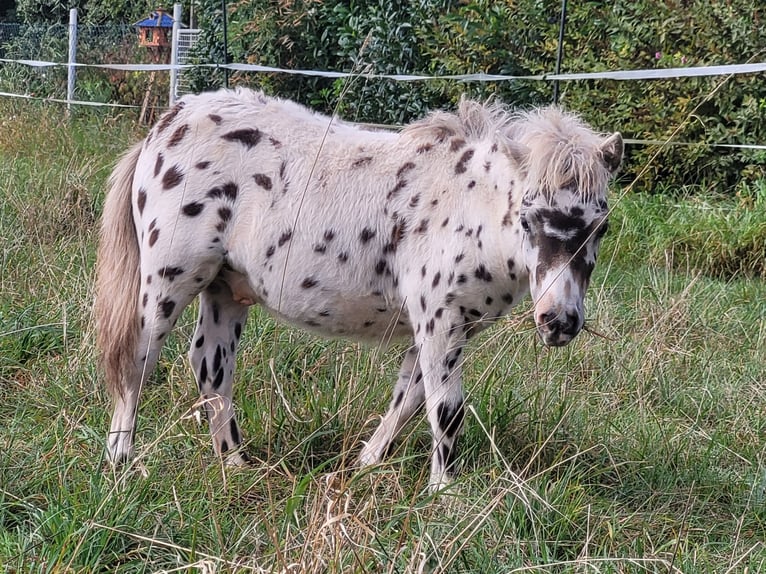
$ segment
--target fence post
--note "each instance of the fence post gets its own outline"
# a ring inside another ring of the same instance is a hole
[[[71,110],[71,103],[74,99],[75,87],[75,67],[76,57],[77,35],[77,27],[78,13],[76,8],[70,9],[69,26],[68,68],[67,89],[67,110]]]
[[[182,12],[182,5],[176,2],[173,9],[173,19],[171,43],[171,62],[169,96],[169,106],[173,106],[175,102],[177,93],[178,71],[176,67],[178,64],[179,33],[181,24]]]

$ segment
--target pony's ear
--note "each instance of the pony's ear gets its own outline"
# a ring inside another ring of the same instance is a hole
[[[511,140],[505,140],[502,145],[502,149],[513,165],[521,174],[523,178],[526,178],[528,171],[528,161],[531,149],[524,144]]]
[[[624,145],[622,137],[619,132],[615,132],[605,140],[600,147],[600,151],[604,162],[609,171],[613,174],[618,170],[622,161],[624,150]]]

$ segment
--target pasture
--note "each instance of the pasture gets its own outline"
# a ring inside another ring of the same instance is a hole
[[[243,471],[222,467],[213,455],[186,354],[195,327],[195,308],[187,309],[169,339],[140,406],[136,464],[126,473],[113,473],[103,454],[111,406],[96,369],[92,307],[96,231],[107,177],[118,155],[144,134],[129,115],[77,113],[69,122],[60,108],[5,101],[0,102],[0,564],[7,572],[601,572],[757,572],[766,570],[766,287],[762,278],[766,224],[766,192],[758,182],[729,198],[633,195],[614,185],[612,218],[586,302],[588,328],[568,347],[546,350],[537,340],[526,305],[468,344],[464,379],[468,406],[458,462],[460,479],[445,493],[428,494],[428,425],[422,420],[408,428],[390,458],[377,467],[354,473],[352,463],[386,407],[402,351],[324,340],[278,324],[255,308],[242,338],[234,398],[253,467]]]

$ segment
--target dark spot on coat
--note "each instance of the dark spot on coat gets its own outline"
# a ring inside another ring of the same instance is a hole
[[[152,230],[149,236],[148,242],[148,246],[151,247],[155,244],[158,238],[159,234],[159,229],[156,229]]]
[[[224,373],[224,369],[219,369],[216,374],[215,378],[212,383],[213,390],[217,390],[220,387],[223,381]],[[229,449],[225,439],[222,444],[222,453]]]
[[[157,274],[162,278],[166,279],[171,282],[179,275],[181,275],[184,271],[181,267],[166,266],[158,270]]]
[[[339,262],[343,263],[347,262],[348,258],[348,254],[345,252],[340,252],[337,258]]]
[[[207,192],[207,196],[211,198],[219,198],[224,197],[230,200],[235,200],[238,194],[238,185],[233,182],[229,182],[221,186],[217,186],[213,188]]]
[[[167,190],[175,187],[180,184],[183,180],[184,176],[179,167],[177,166],[173,166],[164,173],[162,180],[163,189]]]
[[[159,302],[159,306],[161,310],[163,315],[166,319],[170,317],[175,309],[176,302],[167,297]]]
[[[222,122],[222,118],[220,115],[214,114],[209,114],[208,118],[216,124],[216,125],[220,125]]]
[[[273,185],[270,177],[262,173],[258,173],[253,176],[256,184],[268,191],[272,189]]]
[[[301,286],[304,289],[309,289],[315,287],[318,283],[318,282],[315,278],[311,277],[307,277],[302,281]]]
[[[204,170],[208,168],[209,167],[211,162],[209,161],[200,161],[195,164],[195,167],[200,170]]]
[[[233,417],[230,421],[230,432],[232,439],[237,446],[241,443],[241,436],[236,422]]]
[[[414,230],[418,233],[422,233],[421,234],[426,232],[428,228],[429,220],[427,219],[421,219],[419,226]]]
[[[387,263],[385,259],[381,259],[376,263],[375,268],[375,270],[376,274],[381,275],[385,273],[387,269]]]
[[[172,122],[184,107],[186,102],[179,101],[167,112],[164,114],[158,123],[156,129],[158,134],[165,130]]]
[[[364,156],[359,158],[358,158],[352,162],[352,168],[357,168],[368,164],[374,159],[370,156]]]
[[[140,214],[142,214],[145,207],[147,196],[147,192],[141,187],[138,192],[137,201],[137,206]]]
[[[332,230],[326,230],[324,233],[323,237],[326,242],[329,242],[333,240],[335,236],[335,232]]]
[[[157,177],[160,173],[162,169],[164,162],[164,157],[162,153],[158,153],[155,164],[154,169],[154,177]]]
[[[376,231],[369,228],[364,228],[360,234],[359,238],[362,243],[366,243],[376,236]]]
[[[205,383],[207,378],[208,372],[207,362],[205,357],[203,357],[200,367],[199,380],[199,384],[201,385]]]
[[[195,341],[195,348],[200,348],[204,345],[205,337],[206,336],[202,335]]]
[[[267,248],[266,253],[266,258],[268,258],[272,257],[275,252],[276,248],[274,245],[271,245]]]
[[[238,142],[246,146],[247,149],[251,149],[258,144],[261,138],[261,132],[257,129],[242,129],[229,132],[221,136],[225,141]]]
[[[396,174],[397,178],[401,178],[403,174],[404,174],[408,171],[416,167],[414,163],[410,161],[411,162],[407,162],[401,166],[398,170]]]
[[[451,140],[450,147],[450,151],[455,152],[457,151],[466,145],[466,141],[464,139],[460,138],[455,138]]]
[[[192,217],[196,216],[200,214],[204,208],[204,204],[197,202],[192,202],[187,204],[182,207],[182,212],[187,216]]]
[[[281,247],[291,239],[292,235],[292,230],[288,230],[281,235],[278,241],[278,246]]]
[[[438,272],[434,275],[432,283],[432,288],[433,288],[437,287],[440,281],[441,277],[441,273],[439,272]]]
[[[492,276],[490,272],[486,268],[485,264],[480,264],[474,272],[475,277],[482,280],[486,282],[492,282]]]
[[[168,140],[167,146],[170,148],[174,147],[180,143],[186,135],[190,129],[188,124],[184,124],[176,129]]]
[[[326,244],[322,243],[323,244],[315,244],[313,247],[313,251],[320,254],[324,254],[325,253],[327,248]]]
[[[474,154],[475,153],[473,149],[467,149],[462,155],[458,162],[455,166],[455,174],[461,174],[466,172],[467,168],[466,164],[470,161]]]
[[[418,154],[422,154],[431,151],[433,147],[433,144],[427,143],[420,146],[416,149],[416,153]]]

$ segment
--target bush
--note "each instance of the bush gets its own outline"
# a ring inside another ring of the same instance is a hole
[[[381,0],[339,3],[316,0],[259,0],[235,5],[231,11],[230,52],[234,60],[288,68],[415,74],[460,74],[474,72],[525,75],[553,72],[558,39],[558,10],[552,11],[550,3],[528,0],[514,2],[425,0],[415,3]],[[632,146],[623,173],[632,180],[647,164],[649,168],[639,184],[644,190],[693,184],[733,193],[741,182],[766,176],[766,155],[761,151],[712,148],[709,143],[731,144],[766,141],[766,86],[757,75],[733,76],[692,114],[723,79],[719,77],[646,81],[575,81],[562,84],[561,104],[584,115],[594,126],[605,131],[621,130],[629,138],[665,140],[681,125],[685,127],[674,137],[701,145],[665,147],[654,162],[648,162],[657,148]],[[577,2],[569,4],[562,72],[572,72],[675,67],[744,62],[757,56],[762,48],[760,32],[766,9],[746,0],[731,0],[725,3],[685,0],[661,3],[645,1],[630,3]],[[384,80],[334,80],[277,74],[239,75],[233,81],[250,84],[330,112],[339,103],[342,116],[360,121],[400,123],[422,115],[426,110],[451,105],[463,91],[480,98],[496,95],[515,107],[550,103],[553,86],[548,82],[514,81],[466,84],[442,81],[400,83]]]

